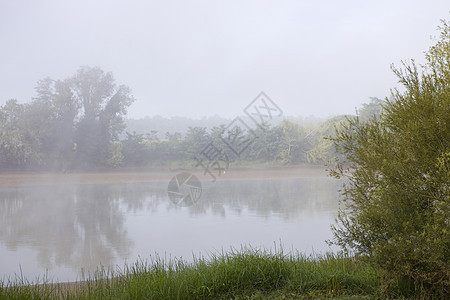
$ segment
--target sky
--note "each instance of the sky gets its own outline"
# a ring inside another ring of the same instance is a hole
[[[32,101],[37,81],[46,77],[64,79],[73,75],[80,66],[98,66],[107,72],[113,72],[117,84],[124,84],[130,87],[136,100],[129,109],[129,118],[160,115],[166,117],[181,116],[193,118],[216,115],[229,118],[242,115],[245,107],[263,90],[283,111],[284,115],[326,117],[355,112],[355,108],[370,101],[370,97],[383,98],[390,95],[390,89],[399,86],[390,68],[391,64],[400,67],[401,61],[413,58],[419,63],[424,62],[424,52],[434,43],[431,37],[439,35],[440,18],[449,20],[450,5],[448,1],[315,1],[311,0],[287,1],[244,0],[162,1],[125,1],[0,0],[0,105],[13,98],[22,103]]]

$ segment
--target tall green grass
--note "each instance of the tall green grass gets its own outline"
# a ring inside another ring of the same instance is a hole
[[[81,282],[71,283],[29,282],[22,278],[1,283],[0,299],[231,299],[262,299],[269,298],[276,299],[337,297],[347,299],[376,297],[379,291],[381,274],[367,263],[353,257],[330,254],[318,257],[307,257],[300,254],[285,254],[281,251],[273,252],[248,248],[237,251],[213,255],[207,259],[203,258],[195,258],[193,263],[175,259],[167,260],[157,257],[152,258],[148,261],[140,260],[133,264],[114,271],[101,269],[92,276]]]

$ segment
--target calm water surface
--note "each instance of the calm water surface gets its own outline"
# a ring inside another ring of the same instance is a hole
[[[323,241],[331,237],[330,225],[333,221],[338,207],[338,190],[342,183],[332,178],[310,178],[249,180],[219,180],[215,183],[203,182],[203,194],[198,203],[190,207],[178,207],[171,202],[167,194],[167,182],[135,183],[131,184],[65,185],[46,185],[30,187],[16,187],[0,188],[0,279],[13,279],[19,273],[31,281],[46,274],[49,280],[58,281],[82,279],[84,274],[94,271],[99,265],[123,267],[125,262],[132,263],[139,258],[146,259],[157,254],[161,257],[176,257],[191,261],[193,256],[207,256],[212,253],[218,253],[245,245],[273,249],[282,245],[285,252],[296,250],[308,254],[333,250]]]

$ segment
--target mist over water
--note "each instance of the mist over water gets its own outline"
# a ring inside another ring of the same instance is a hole
[[[440,299],[449,294],[448,223],[450,146],[448,142],[450,31],[448,0],[412,1],[253,1],[152,1],[82,0],[0,1],[0,264],[0,298],[133,298],[273,298],[313,297]]]
[[[245,246],[262,247],[269,249],[281,246],[287,251],[295,250],[307,254],[331,251],[324,241],[331,237],[330,226],[337,210],[338,196],[337,191],[341,184],[338,180],[324,177],[306,178],[252,179],[209,181],[203,181],[202,197],[194,206],[180,208],[171,202],[167,194],[167,182],[159,181],[144,183],[112,184],[68,184],[9,187],[0,187],[0,278],[11,278],[20,273],[31,281],[48,273],[49,279],[59,281],[82,279],[83,273],[94,272],[98,265],[123,267],[125,262],[132,263],[139,258],[146,259],[156,254],[162,257],[177,257],[192,261],[193,255],[203,256]]]

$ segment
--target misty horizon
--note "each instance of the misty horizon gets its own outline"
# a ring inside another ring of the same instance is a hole
[[[390,89],[399,86],[389,65],[400,66],[402,60],[416,58],[418,63],[433,41],[439,21],[448,16],[448,3],[444,1],[412,2],[408,1],[365,3],[350,1],[344,3],[293,1],[278,3],[268,1],[224,3],[205,1],[182,3],[175,2],[107,1],[64,3],[48,0],[37,3],[29,1],[5,1],[0,4],[0,37],[2,44],[0,51],[0,106],[10,99],[17,99],[19,103],[29,102],[36,95],[35,88],[39,80],[49,77],[55,80],[61,80],[70,76],[81,66],[99,67],[106,72],[112,72],[117,83],[129,86],[136,100],[129,108],[128,117],[136,119],[159,115],[166,117],[183,116],[194,118],[217,115],[232,119],[242,113],[242,108],[263,91],[283,108],[285,115],[312,116],[323,118],[341,114],[351,114],[371,97],[383,99],[389,95]]]

